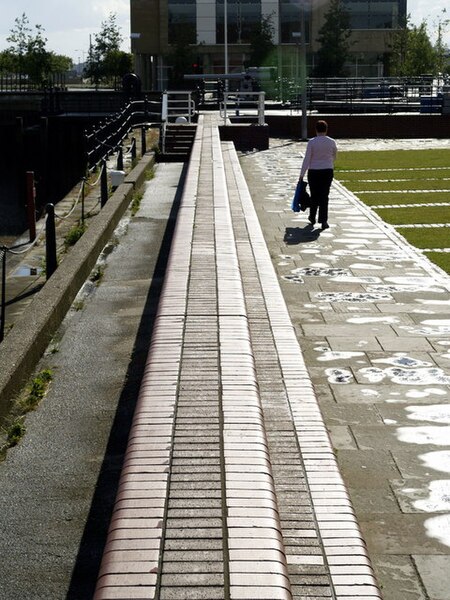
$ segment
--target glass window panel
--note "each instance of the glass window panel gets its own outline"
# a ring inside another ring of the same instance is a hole
[[[343,0],[345,8],[349,11],[350,17],[351,28],[356,29],[397,28],[399,21],[399,13],[401,9],[402,0],[367,0],[365,3],[360,0]]]
[[[168,29],[169,43],[173,44],[181,40],[186,43],[196,44],[196,0],[168,0]]]
[[[227,0],[228,43],[248,43],[250,39],[250,35],[253,27],[261,22],[261,0]],[[224,0],[216,0],[217,9],[216,14],[216,35],[217,43],[224,43]]]
[[[304,4],[305,18],[305,35],[307,43],[309,42],[309,37],[311,13],[311,2],[308,0],[303,1],[301,0],[280,0],[280,35],[281,43],[293,43],[298,41],[298,37],[293,36],[293,33],[299,33],[301,29],[301,8]]]

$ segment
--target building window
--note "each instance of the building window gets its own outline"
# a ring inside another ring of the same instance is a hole
[[[402,7],[401,1],[397,0],[343,0],[343,4],[348,11],[350,16],[350,27],[353,29],[395,29],[399,27]]]
[[[228,39],[228,42],[236,44],[245,43],[249,43],[251,34],[253,27],[261,22],[261,0],[227,0]],[[224,43],[224,0],[216,0],[216,35],[217,43]]]
[[[196,31],[196,0],[168,0],[168,38],[169,44],[181,43],[190,44],[196,44],[197,40]]]
[[[305,33],[306,43],[309,43],[310,35],[309,36],[311,17],[311,0],[280,0],[280,35],[281,43],[298,43],[299,39],[298,35],[301,29],[301,11],[304,10],[305,28]]]

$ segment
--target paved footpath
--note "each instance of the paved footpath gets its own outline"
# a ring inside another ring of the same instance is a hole
[[[114,485],[120,487],[97,589],[98,598],[221,599],[375,599],[381,597],[370,566],[374,567],[384,600],[449,600],[450,557],[449,474],[450,280],[409,247],[339,184],[333,187],[329,230],[323,233],[308,226],[304,215],[293,215],[289,207],[304,145],[280,140],[275,148],[242,156],[244,180],[232,145],[219,143],[206,127],[201,153],[193,156],[200,174],[198,190],[186,186],[177,221],[181,235],[172,247],[165,297],[150,328],[147,324],[157,306],[147,298],[155,263],[153,236],[161,238],[172,198],[163,182],[169,178],[173,194],[180,175],[172,166],[158,165],[154,182],[148,182],[142,210],[128,224],[115,251],[109,256],[103,282],[86,296],[84,309],[72,314],[60,331],[59,351],[44,360],[55,367],[55,381],[41,408],[27,418],[28,434],[0,468],[2,516],[0,600],[86,600],[92,597]],[[152,332],[150,353],[137,406],[145,409],[135,419],[120,483],[117,479],[140,372],[132,368],[137,355],[142,363]]]
[[[294,215],[289,208],[305,144],[278,139],[269,150],[243,155],[241,162],[302,350],[336,454],[340,469],[347,486],[385,600],[422,599],[449,600],[450,593],[450,278],[434,267],[342,186],[335,182],[331,195],[330,229],[324,232],[310,227],[304,214]],[[448,147],[448,141],[390,141],[358,140],[338,142],[341,149],[380,149],[426,147]]]

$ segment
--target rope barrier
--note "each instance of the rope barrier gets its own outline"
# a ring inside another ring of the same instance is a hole
[[[133,150],[136,146],[136,141],[134,138],[125,153],[124,156],[130,156],[133,154]]]
[[[55,212],[55,217],[59,219],[60,220],[65,220],[70,217],[79,203],[81,198],[84,191],[85,182],[84,177],[77,197],[74,203],[74,204],[70,210],[66,215],[62,216],[61,216],[56,213]]]
[[[100,170],[99,176],[98,176],[97,180],[93,183],[91,183],[86,180],[86,185],[89,187],[95,187],[99,182],[101,178],[103,172],[104,166],[102,166]],[[92,171],[95,170],[95,169],[97,166],[93,168]]]
[[[28,244],[27,243],[27,247],[20,251],[17,251],[13,248],[6,248],[6,252],[11,254],[14,255],[21,255],[26,254],[29,250],[35,246],[43,232],[44,231],[47,219],[47,215],[46,215],[40,230],[37,234],[34,240]]]

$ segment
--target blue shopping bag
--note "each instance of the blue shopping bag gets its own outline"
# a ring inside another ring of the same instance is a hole
[[[310,197],[308,192],[306,188],[307,184],[305,181],[301,181],[299,180],[297,184],[294,196],[291,205],[291,209],[295,212],[305,211],[310,205]]]

